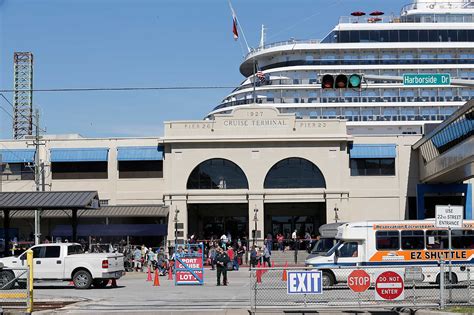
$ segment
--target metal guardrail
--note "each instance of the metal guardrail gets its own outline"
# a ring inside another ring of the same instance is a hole
[[[250,278],[251,298],[250,304],[253,312],[274,309],[293,311],[298,310],[313,311],[336,308],[343,309],[366,308],[423,308],[427,307],[444,309],[444,306],[472,305],[474,298],[473,293],[474,281],[474,265],[455,265],[451,266],[443,262],[438,265],[386,266],[361,266],[355,267],[339,266],[331,271],[324,271],[323,276],[323,286],[321,294],[287,294],[287,282],[284,275],[290,271],[317,270],[312,268],[255,268],[251,270]],[[404,297],[400,300],[378,300],[375,295],[376,275],[384,271],[398,271],[404,273]],[[370,276],[370,285],[366,291],[358,293],[353,291],[348,287],[347,278],[355,270],[365,270]],[[334,284],[325,283],[327,274],[335,280]]]

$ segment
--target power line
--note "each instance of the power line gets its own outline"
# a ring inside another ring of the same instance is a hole
[[[14,105],[3,95],[5,94],[0,93],[0,96],[11,106],[13,110],[15,109]],[[14,121],[14,119],[13,115],[8,112],[2,107],[0,106],[1,110],[2,108]],[[36,123],[33,119],[32,124],[35,128],[36,127]],[[47,130],[39,128],[43,132],[47,132],[45,131]],[[26,117],[22,114],[20,114],[21,116],[25,118]]]
[[[23,91],[40,92],[76,92],[99,91],[135,91],[158,90],[199,90],[222,89],[232,89],[236,86],[167,86],[169,87],[164,86],[162,87],[114,87],[108,88],[104,87],[100,88],[59,88],[37,89],[25,90]],[[4,89],[0,91],[0,93],[12,93],[16,90],[10,89]]]

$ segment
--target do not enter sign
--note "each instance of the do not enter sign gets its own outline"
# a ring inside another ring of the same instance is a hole
[[[376,279],[375,286],[375,294],[376,300],[404,300],[404,277],[403,273],[391,271],[387,271],[379,273]]]
[[[347,282],[350,289],[354,292],[360,293],[361,292],[365,292],[370,286],[370,277],[368,273],[366,271],[362,270],[354,270],[349,274]]]

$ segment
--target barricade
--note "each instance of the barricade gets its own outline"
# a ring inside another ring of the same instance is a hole
[[[22,311],[28,313],[30,292],[29,293],[27,280],[29,275],[29,270],[28,266],[23,268],[16,268],[0,269],[0,276],[1,281],[0,288],[0,305],[3,310],[11,310]]]
[[[352,267],[339,265],[331,270],[320,270],[312,268],[275,268],[267,269],[262,273],[262,268],[251,268],[250,284],[251,292],[251,311],[275,309],[293,311],[298,310],[315,311],[327,309],[382,308],[386,309],[401,308],[439,308],[443,310],[445,306],[472,305],[474,301],[473,291],[474,275],[474,265],[451,265],[440,262],[435,264],[425,265],[406,265],[362,266]]]

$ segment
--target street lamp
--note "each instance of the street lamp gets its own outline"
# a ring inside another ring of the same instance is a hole
[[[337,207],[337,203],[334,208],[335,215],[334,219],[336,223],[338,222],[339,218],[338,214],[339,208]]]
[[[179,209],[177,208],[176,207],[174,219],[173,221],[175,226],[175,252],[177,249],[177,237],[178,233],[177,231],[178,223],[178,219]]]
[[[254,247],[256,245],[257,229],[258,215],[258,211],[259,211],[257,207],[255,205],[254,212],[254,216],[253,221],[255,222],[254,231],[253,243]]]

